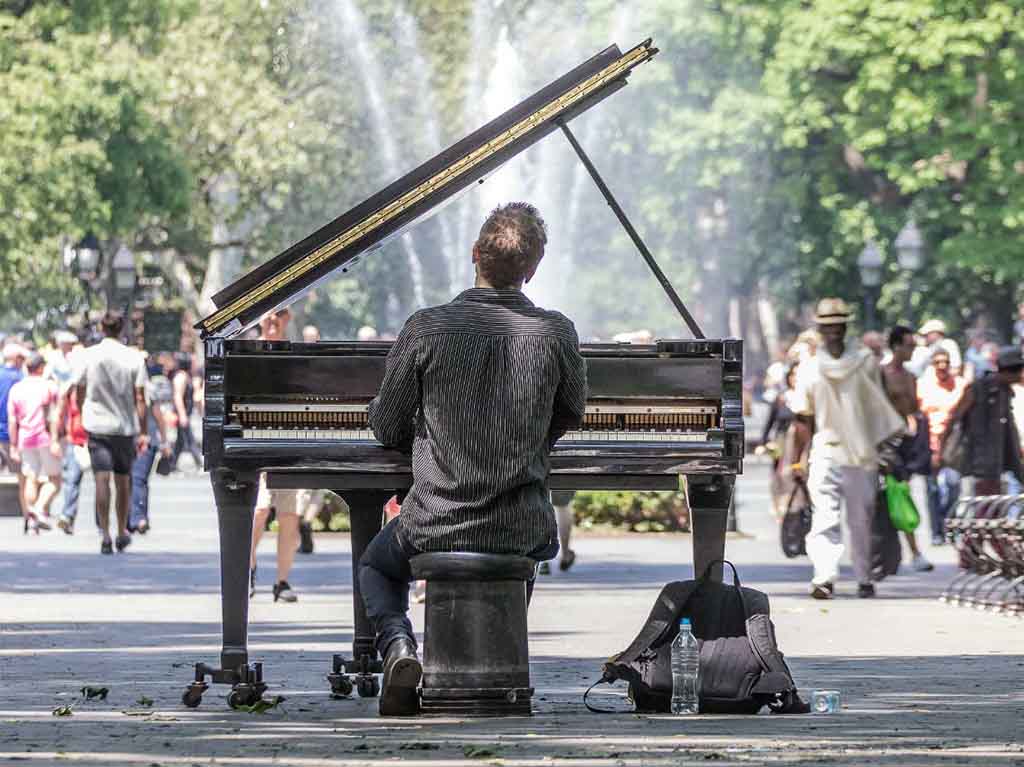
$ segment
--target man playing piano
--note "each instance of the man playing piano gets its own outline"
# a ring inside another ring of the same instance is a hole
[[[476,272],[475,286],[444,305],[418,311],[409,318],[389,354],[384,381],[369,409],[369,423],[381,444],[412,451],[413,483],[403,502],[401,514],[385,526],[366,549],[358,568],[362,593],[384,662],[381,715],[410,715],[418,712],[417,688],[422,672],[408,612],[409,559],[420,551],[461,551],[526,555],[543,562],[558,553],[557,529],[546,486],[550,449],[561,435],[580,424],[585,411],[586,373],[573,323],[561,314],[535,307],[520,290],[535,274],[546,245],[546,228],[535,207],[525,203],[513,203],[496,208],[484,223],[471,253]]]

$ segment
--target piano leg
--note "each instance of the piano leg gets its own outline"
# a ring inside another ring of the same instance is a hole
[[[198,706],[203,692],[209,687],[205,679],[209,675],[211,682],[233,685],[227,700],[230,706],[250,705],[261,697],[266,688],[262,678],[262,663],[248,663],[247,640],[247,625],[249,598],[249,570],[253,512],[258,482],[258,475],[240,475],[218,469],[211,476],[219,523],[221,562],[222,633],[223,639],[220,669],[201,663],[196,664],[194,680],[183,695],[183,703],[190,707]]]
[[[371,541],[382,528],[383,507],[396,491],[364,490],[344,490],[343,494],[350,511],[351,533],[353,598],[353,628],[352,659],[340,654],[333,655],[332,671],[328,676],[333,695],[341,697],[351,694],[354,681],[360,697],[375,697],[379,692],[379,683],[374,674],[382,673],[382,663],[376,651],[374,630],[367,616],[358,580],[358,563],[363,553]]]
[[[697,475],[687,477],[687,492],[690,510],[694,567],[695,578],[701,576],[713,561],[724,559],[727,521],[734,488],[734,477],[730,475],[714,476]],[[723,566],[719,563],[712,568],[712,578],[721,582]]]

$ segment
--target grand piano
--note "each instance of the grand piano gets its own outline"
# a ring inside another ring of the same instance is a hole
[[[260,472],[266,472],[270,488],[327,488],[344,496],[351,510],[354,634],[351,656],[334,654],[328,676],[333,694],[376,694],[380,668],[355,571],[360,555],[381,527],[383,504],[412,483],[410,456],[378,444],[369,428],[366,411],[382,380],[389,342],[272,342],[240,337],[266,313],[283,307],[335,273],[349,271],[363,257],[536,142],[557,130],[567,139],[677,310],[693,338],[669,338],[650,344],[587,344],[580,347],[587,364],[589,389],[584,423],[553,446],[549,484],[552,489],[687,490],[691,514],[695,571],[723,556],[727,516],[736,475],[742,471],[744,440],[741,406],[742,341],[706,339],[569,128],[570,120],[626,85],[630,73],[657,53],[649,39],[624,53],[612,45],[214,296],[215,311],[197,325],[205,344],[206,408],[203,423],[204,466],[210,473],[219,521],[223,636],[220,666],[196,663],[194,680],[182,695],[185,705],[198,706],[209,681],[233,685],[227,700],[232,707],[254,703],[266,689],[261,663],[250,663],[247,647],[248,580],[253,511]]]

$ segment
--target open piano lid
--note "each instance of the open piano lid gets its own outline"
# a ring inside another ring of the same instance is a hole
[[[439,208],[443,203],[559,127],[560,122],[570,120],[625,85],[632,68],[651,59],[657,52],[649,38],[623,55],[615,45],[610,46],[452,146],[213,296],[217,310],[196,324],[202,336],[234,337],[253,324],[266,312],[288,304],[334,272]]]

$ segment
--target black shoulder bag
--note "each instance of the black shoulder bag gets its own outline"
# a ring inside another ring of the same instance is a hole
[[[789,498],[786,509],[780,524],[780,542],[782,550],[787,558],[793,558],[807,554],[805,539],[811,528],[813,511],[810,500],[810,494],[805,482],[801,479],[794,479],[794,486]],[[794,509],[794,503],[797,496],[802,491],[806,503]]]
[[[699,579],[669,583],[662,590],[644,626],[629,647],[604,663],[602,678],[587,690],[583,700],[589,710],[599,713],[614,713],[610,710],[597,708],[588,701],[589,694],[598,684],[626,680],[629,693],[638,713],[669,713],[672,690],[671,643],[678,633],[678,619],[689,616],[700,650],[699,713],[755,714],[767,705],[776,714],[809,713],[809,706],[800,699],[792,675],[776,642],[774,627],[769,616],[768,598],[764,593],[741,585],[736,569],[732,563],[720,559],[732,569],[735,583],[731,586],[710,579],[712,563]]]

